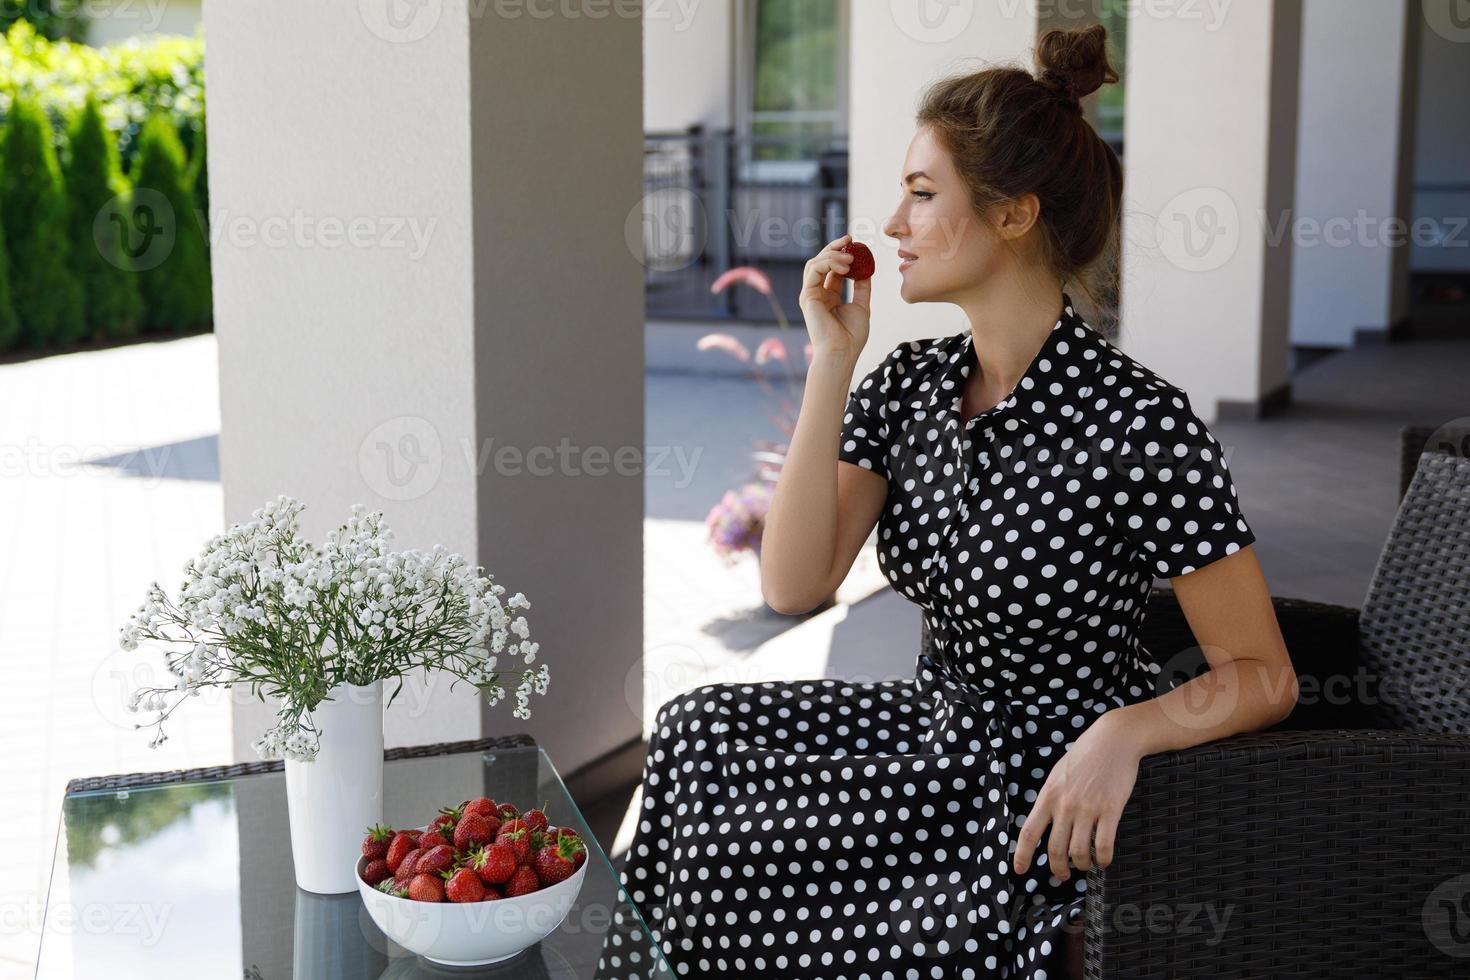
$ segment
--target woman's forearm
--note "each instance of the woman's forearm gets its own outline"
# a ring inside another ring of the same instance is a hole
[[[1260,659],[1239,658],[1208,670],[1158,697],[1107,711],[1097,722],[1114,728],[1134,744],[1140,756],[1183,749],[1240,733],[1260,730],[1284,720],[1297,700],[1296,675],[1288,668],[1275,668]]]
[[[808,370],[798,418],[767,515],[761,547],[762,588],[767,602],[778,608],[806,608],[822,600],[834,564],[837,534],[837,479],[838,441],[856,359],[851,353],[816,350]]]

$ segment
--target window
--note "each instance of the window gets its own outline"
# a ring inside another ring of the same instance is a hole
[[[825,149],[834,138],[846,138],[847,0],[750,0],[743,5],[737,44],[737,123],[740,135],[751,137],[750,160],[808,160]]]

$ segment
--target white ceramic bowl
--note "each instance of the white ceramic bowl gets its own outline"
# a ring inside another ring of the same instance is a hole
[[[566,918],[579,893],[587,871],[587,860],[568,879],[526,895],[468,903],[422,902],[386,894],[367,884],[361,876],[367,860],[361,856],[354,867],[358,890],[371,917],[385,935],[403,947],[434,962],[452,966],[474,966],[492,964],[510,958],[555,931]]]

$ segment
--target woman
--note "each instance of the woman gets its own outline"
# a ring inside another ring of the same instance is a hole
[[[807,262],[800,302],[814,350],[800,415],[764,528],[761,569],[766,601],[787,613],[811,609],[836,588],[877,522],[879,564],[894,589],[921,606],[934,643],[911,681],[709,684],[662,706],[644,771],[643,810],[622,880],[679,975],[703,977],[1066,977],[1089,867],[1107,867],[1141,757],[1268,726],[1284,718],[1296,700],[1295,679],[1221,448],[1178,389],[1113,346],[1080,317],[1062,286],[1105,255],[1116,232],[1122,179],[1117,158],[1084,120],[1078,99],[1117,77],[1107,62],[1103,28],[1048,32],[1038,43],[1039,75],[1002,67],[940,82],[926,94],[902,172],[903,200],[883,229],[899,243],[904,301],[959,305],[971,323],[963,333],[901,343],[848,394],[858,356],[868,339],[869,279],[842,302],[845,234]],[[1138,636],[1154,575],[1169,578],[1212,670],[1172,690]]]

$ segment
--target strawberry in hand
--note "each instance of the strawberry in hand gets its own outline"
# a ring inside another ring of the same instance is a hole
[[[855,241],[850,241],[838,250],[854,257],[848,269],[841,273],[842,277],[858,281],[865,280],[871,278],[875,271],[875,260],[869,248],[861,242]]]

